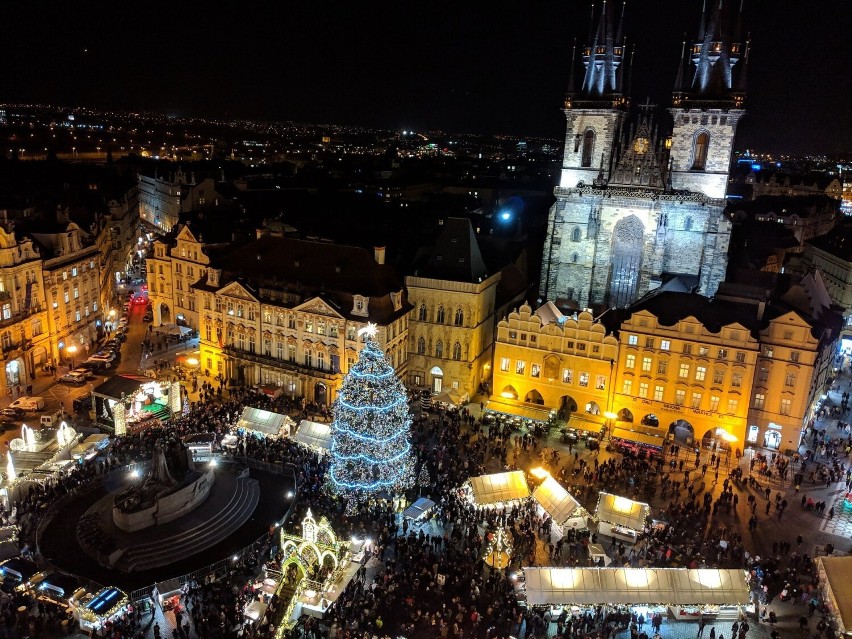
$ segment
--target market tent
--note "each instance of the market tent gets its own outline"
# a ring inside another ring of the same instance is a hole
[[[820,581],[824,586],[827,601],[835,614],[836,620],[843,627],[839,629],[841,634],[847,634],[852,632],[852,581],[848,578],[852,572],[852,557],[828,557],[816,557],[817,568]]]
[[[417,520],[432,510],[436,506],[435,502],[429,499],[421,497],[410,506],[403,512],[403,517],[414,520]]]
[[[289,424],[286,422],[293,422],[287,416],[256,408],[250,407],[246,407],[243,411],[236,427],[259,433],[265,436],[278,436],[282,434],[289,435]]]
[[[662,448],[665,446],[665,441],[662,436],[656,436],[641,432],[615,427],[612,432],[611,437],[621,439],[655,447]]]
[[[552,518],[556,524],[561,525],[574,515],[576,510],[580,507],[579,504],[558,481],[549,475],[533,493],[534,498]]]
[[[585,418],[578,415],[571,415],[568,422],[568,427],[589,432],[590,433],[596,435],[600,435],[602,424]]]
[[[551,409],[541,406],[509,404],[505,402],[490,399],[486,406],[486,409],[492,411],[515,417],[519,417],[535,421],[546,422],[550,417]]]
[[[514,471],[512,472],[500,473],[475,477],[470,479],[471,486],[475,503],[479,506],[527,498],[530,494],[523,471]]]
[[[433,396],[433,401],[456,405],[460,405],[463,400],[462,394],[456,389],[451,388],[443,391],[434,397]]]
[[[644,527],[651,508],[648,504],[631,500],[627,498],[603,492],[600,493],[595,516],[601,521],[634,530],[641,531]]]
[[[298,443],[310,447],[314,447],[326,451],[330,449],[331,441],[331,425],[307,420],[302,420],[293,439]]]
[[[740,569],[626,568],[524,568],[527,602],[531,605],[639,605],[643,604],[690,605],[704,604],[727,605],[744,605],[750,601],[750,592],[744,571]]]

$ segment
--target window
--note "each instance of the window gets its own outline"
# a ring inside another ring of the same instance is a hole
[[[563,369],[562,374],[562,382],[569,384],[573,383],[573,371],[570,369]]]
[[[687,231],[691,231],[693,227],[693,221],[691,217],[687,217],[685,220],[684,226],[684,230]]]
[[[793,350],[790,354],[790,360],[793,362],[799,362],[800,353]]]
[[[677,389],[675,392],[675,404],[679,406],[683,406],[685,402],[686,391],[682,389]]]
[[[640,382],[639,387],[639,398],[647,398],[649,393],[649,384],[646,382]]]
[[[650,357],[643,357],[641,370],[644,372],[650,372],[652,369],[652,358]]]
[[[322,370],[325,370],[325,353],[321,352],[320,351],[317,355],[317,367]]]
[[[212,329],[210,325],[206,325],[205,328],[205,338],[208,342],[212,341]]]
[[[347,340],[355,340],[356,338],[356,330],[355,326],[350,325],[348,326],[347,327]]]
[[[734,372],[736,373],[732,373],[731,383],[731,387],[736,388],[740,388],[742,385],[742,373]]]
[[[740,351],[736,352],[736,362],[740,363],[744,363],[745,361],[745,353],[743,352]]]
[[[760,393],[754,394],[753,408],[755,409],[762,410],[764,407],[765,399],[765,395]]]
[[[79,290],[77,286],[75,286],[73,290],[73,295],[74,299],[79,299]]]
[[[660,385],[656,385],[654,392],[654,401],[663,401],[664,395],[664,386]]]
[[[626,379],[627,380],[623,380],[622,393],[628,395],[632,394],[632,380]]]
[[[283,342],[278,341],[280,342],[276,342],[276,355],[277,359],[283,360],[284,358],[284,346]]]
[[[709,348],[705,346],[700,346],[699,349],[699,356],[703,357],[708,356],[709,352]]]
[[[592,129],[588,129],[584,134],[582,155],[581,164],[582,167],[590,167],[592,164],[594,150],[595,134]]]
[[[421,321],[426,321],[427,317],[427,309],[425,304],[421,304],[419,308],[419,312],[418,319]]]
[[[794,387],[796,384],[796,374],[791,372],[786,374],[785,379],[785,386],[790,387]]]
[[[462,326],[464,323],[464,315],[463,311],[460,307],[456,312],[455,317],[455,325],[458,326]]]
[[[692,392],[692,400],[691,407],[694,409],[700,409],[702,394],[698,392]]]
[[[63,281],[68,279],[68,273],[67,271],[63,271],[62,276]]]
[[[578,227],[574,227],[572,231],[572,241],[576,242],[580,242],[581,240],[581,229]]]
[[[458,361],[462,359],[462,350],[461,346],[459,342],[455,342],[453,349],[453,359]],[[533,376],[537,377],[539,375],[535,374],[537,365],[533,365]]]
[[[661,350],[665,351],[669,351],[670,349],[670,344],[671,346],[670,340],[661,340],[660,347]]]
[[[586,387],[588,386],[589,378],[589,374],[586,372],[580,372],[579,376],[578,381],[580,387]]]
[[[636,335],[629,335],[628,338],[628,344],[631,345],[637,345],[638,343],[638,336]]]
[[[693,161],[692,170],[699,171],[705,170],[708,152],[710,138],[707,132],[703,130],[695,139],[693,147]]]
[[[77,322],[81,321],[81,313],[78,309],[75,313],[75,321]]]
[[[769,375],[769,371],[766,367],[761,367],[758,372],[758,382],[768,382]]]
[[[791,413],[792,403],[791,399],[787,398],[781,399],[779,411],[781,415],[790,415]]]
[[[605,390],[606,386],[606,377],[603,375],[596,375],[596,382],[595,386],[596,390]]]
[[[325,335],[326,332],[325,329],[326,328],[325,321],[321,320],[318,320],[316,325],[316,329],[317,335]]]
[[[288,361],[293,362],[297,361],[296,360],[296,346],[294,345],[288,345]]]
[[[516,374],[521,375],[525,374],[525,368],[526,364],[525,361],[519,360],[516,363]]]
[[[339,337],[338,336],[338,325],[336,324],[331,324],[329,327],[329,336],[335,338]]]
[[[510,367],[510,358],[506,357],[502,357],[501,359],[500,366],[500,370],[503,372],[508,372]]]
[[[531,366],[531,377],[538,378],[540,377],[541,370],[541,366],[537,363],[533,363]]]
[[[217,312],[221,312],[222,310],[222,301],[219,297],[215,298],[215,311]]]
[[[714,412],[718,410],[720,399],[718,396],[711,396],[710,405],[710,410]]]
[[[714,372],[713,384],[723,384],[725,372],[724,369],[717,369]]]
[[[645,347],[648,348],[654,348],[655,343],[654,342],[654,338],[652,337],[646,337],[645,342]]]
[[[444,323],[445,321],[445,311],[443,307],[444,306],[439,306],[436,316],[436,322],[439,323]]]
[[[635,355],[631,354],[628,354],[625,359],[625,368],[628,369],[634,369],[635,367]]]
[[[304,327],[306,332],[311,333],[312,333],[314,329],[314,325],[313,320],[312,318],[306,318]]]
[[[426,351],[426,343],[424,337],[419,337],[417,344],[417,353],[420,355],[424,355]],[[506,370],[505,368],[500,370]]]
[[[767,345],[763,347],[763,352],[765,356],[770,358],[773,357],[774,350],[774,346]]]
[[[717,355],[717,359],[727,359],[728,353],[727,349],[721,349],[721,347],[718,351]]]
[[[443,355],[443,346],[442,341],[438,340],[436,344],[435,351],[436,357],[441,358]]]
[[[64,292],[64,301],[67,305],[70,301],[69,292],[70,291],[66,290]]]
[[[255,321],[256,317],[256,312],[254,308],[250,307],[248,311],[248,320],[253,321]]]
[[[728,401],[727,412],[730,414],[736,414],[738,407],[738,399],[729,399]]]
[[[692,345],[687,343],[688,344],[683,344],[682,351],[682,353],[686,355],[690,355],[692,352]]]
[[[294,315],[288,315],[288,329],[296,329],[296,319]],[[349,339],[355,340],[355,327],[350,327],[352,335]]]
[[[695,381],[704,381],[706,377],[706,367],[698,366],[695,373]]]
[[[678,377],[682,379],[686,379],[689,377],[690,369],[690,365],[686,363],[681,363],[680,365]]]
[[[658,362],[657,369],[657,373],[661,375],[663,375],[667,374],[668,362],[667,360],[659,360]]]
[[[304,352],[304,365],[310,367],[314,366],[313,365],[313,355],[312,351],[308,350]]]

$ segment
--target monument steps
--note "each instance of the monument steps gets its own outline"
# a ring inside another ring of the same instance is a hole
[[[258,482],[253,479],[241,477],[236,480],[236,489],[227,504],[213,517],[205,520],[196,516],[195,523],[173,538],[138,544],[128,549],[117,563],[116,567],[127,572],[151,569],[179,561],[199,550],[211,547],[228,537],[248,519],[254,511],[260,499],[260,490]],[[192,512],[181,519],[182,523],[193,522],[193,516]]]

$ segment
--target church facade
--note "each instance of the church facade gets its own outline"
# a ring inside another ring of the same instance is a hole
[[[574,90],[574,59],[564,107],[567,126],[560,183],[555,190],[556,201],[550,209],[539,290],[542,298],[583,308],[623,307],[675,276],[693,291],[712,296],[725,276],[731,223],[723,214],[729,167],[737,125],[742,116],[747,48],[740,40],[739,15],[731,15],[724,0],[705,11],[694,44],[684,45],[672,100],[670,133],[663,132],[655,121],[653,104],[642,105],[633,117],[630,113],[627,55],[623,35],[623,11],[617,22],[606,2],[581,54],[584,71],[582,86]],[[743,57],[742,66],[734,87],[733,70]]]

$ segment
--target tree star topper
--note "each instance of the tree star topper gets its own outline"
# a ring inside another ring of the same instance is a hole
[[[368,322],[365,326],[359,329],[357,333],[359,337],[362,335],[366,335],[368,338],[375,339],[378,331],[377,325],[376,323]]]

